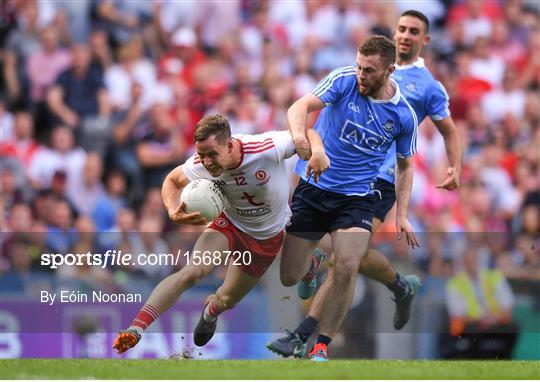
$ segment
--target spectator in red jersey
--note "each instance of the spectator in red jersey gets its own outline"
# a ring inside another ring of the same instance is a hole
[[[16,159],[21,164],[25,171],[28,170],[33,158],[40,147],[33,137],[34,131],[34,121],[30,112],[25,109],[21,109],[14,112],[13,137],[12,139],[8,139],[0,143],[0,156],[5,157],[10,157]]]
[[[198,38],[193,29],[187,28],[181,28],[172,34],[170,41],[170,50],[163,56],[159,62],[159,74],[160,78],[168,76],[173,76],[180,77],[189,87],[193,86],[194,80],[194,71],[203,63],[207,60],[205,54],[198,48]]]
[[[489,2],[473,0],[466,0],[466,1],[454,4],[449,10],[446,22],[449,25],[456,23],[463,22],[467,35],[467,39],[471,44],[478,36],[490,36],[492,25],[492,21],[502,17],[500,5],[494,2]]]

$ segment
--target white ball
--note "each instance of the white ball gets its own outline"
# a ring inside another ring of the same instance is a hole
[[[198,212],[205,218],[207,222],[213,221],[216,218],[221,214],[224,208],[224,197],[219,187],[215,185],[212,181],[205,179],[196,179],[185,186],[179,199],[185,203],[185,212],[189,213]]]

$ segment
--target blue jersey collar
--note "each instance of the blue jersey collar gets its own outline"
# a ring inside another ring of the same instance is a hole
[[[410,64],[405,65],[401,65],[395,64],[396,71],[397,70],[401,70],[408,69],[416,67],[417,68],[423,68],[425,67],[425,63],[423,58],[422,57],[418,57],[418,59],[414,62]]]

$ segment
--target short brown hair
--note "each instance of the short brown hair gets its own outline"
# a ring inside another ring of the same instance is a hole
[[[387,67],[395,63],[396,59],[396,49],[395,45],[391,40],[384,36],[380,35],[375,35],[367,39],[358,47],[358,51],[361,55],[365,56],[380,55],[384,65]]]
[[[428,18],[421,12],[416,10],[407,10],[400,15],[400,17],[410,16],[419,19],[425,26],[425,30],[426,34],[429,33],[429,29],[430,25]]]
[[[217,143],[224,144],[226,140],[231,137],[230,125],[227,119],[219,114],[214,115],[205,116],[196,124],[195,129],[194,138],[195,142],[206,140],[208,138],[213,135],[215,135]]]

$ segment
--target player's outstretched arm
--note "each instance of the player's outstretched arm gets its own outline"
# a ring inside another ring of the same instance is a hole
[[[396,188],[397,198],[397,213],[396,226],[398,234],[398,239],[401,239],[403,233],[405,233],[407,244],[413,248],[420,245],[414,234],[412,226],[408,220],[408,205],[409,203],[413,180],[413,172],[412,157],[404,158],[399,158],[398,156],[397,161]]]
[[[183,188],[189,183],[189,179],[185,175],[182,166],[178,166],[168,174],[164,180],[162,187],[162,197],[164,205],[168,213],[170,219],[177,224],[186,224],[199,225],[206,224],[205,219],[198,213],[187,213],[184,211],[185,205],[183,202],[179,203],[180,199],[180,194]]]
[[[288,109],[287,116],[289,126],[296,149],[297,154],[304,160],[308,160],[311,155],[311,150],[309,142],[306,135],[306,127],[307,117],[310,112],[320,110],[326,106],[318,97],[311,93],[308,93],[299,99]]]
[[[447,177],[441,184],[437,185],[437,188],[442,188],[448,190],[452,190],[458,188],[460,184],[460,177],[462,165],[462,151],[461,142],[458,129],[456,127],[451,116],[434,122],[444,139],[449,166],[447,170]]]
[[[326,154],[324,147],[323,141],[318,132],[313,129],[308,129],[306,135],[310,145],[312,154],[307,164],[306,171],[306,176],[309,177],[313,173],[314,177],[314,181],[317,182],[319,177],[330,165],[330,160]]]

